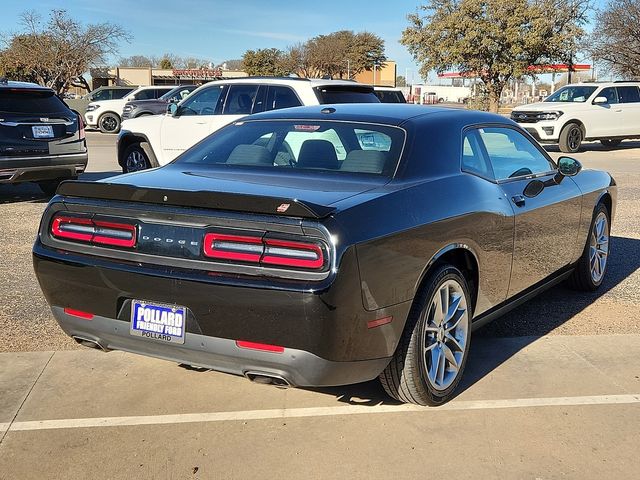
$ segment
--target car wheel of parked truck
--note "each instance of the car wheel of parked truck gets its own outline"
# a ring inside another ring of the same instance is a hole
[[[399,401],[425,405],[439,405],[449,400],[462,376],[469,348],[471,331],[472,304],[465,278],[458,269],[450,265],[443,265],[434,271],[417,294],[407,320],[403,334],[391,362],[379,377],[386,392]]]
[[[568,153],[574,153],[578,152],[584,137],[581,126],[576,123],[569,123],[562,128],[559,138],[559,148],[561,152]]]
[[[150,168],[150,164],[149,159],[141,143],[136,143],[131,145],[126,149],[124,157],[125,159],[123,167],[123,173],[126,173],[143,170]]]
[[[120,125],[121,121],[119,116],[114,113],[105,113],[99,118],[98,123],[99,130],[103,133],[118,133],[120,129]]]

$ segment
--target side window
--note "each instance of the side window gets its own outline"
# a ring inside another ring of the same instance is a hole
[[[617,96],[616,88],[614,87],[607,87],[609,88],[605,88],[602,90],[597,95],[597,97],[602,97],[600,96],[606,97],[609,104],[615,104],[619,103],[618,94]]]
[[[113,99],[121,99],[123,98],[130,93],[131,93],[131,90],[123,89],[117,89],[113,90],[110,90],[110,98]]]
[[[513,129],[496,127],[478,129],[477,131],[486,149],[496,180],[502,180],[527,175],[543,173],[555,170],[555,166],[521,133]]]
[[[172,89],[169,88],[165,88],[167,89],[156,89],[154,93],[154,98],[157,99],[161,97],[163,95],[167,93]]]
[[[477,131],[470,131],[465,134],[463,141],[462,162],[462,170],[490,179],[494,178],[491,166],[488,161],[482,150]]]
[[[179,115],[213,115],[220,112],[220,104],[223,97],[224,87],[225,86],[217,85],[205,89],[193,96],[188,98],[180,107]]]
[[[251,114],[253,103],[258,90],[258,85],[233,85],[229,87],[229,91],[224,106],[223,114],[236,115],[240,115]]]
[[[623,87],[617,87],[618,95],[620,103],[640,103],[640,89],[635,86],[625,86]]]
[[[91,96],[91,101],[100,101],[109,100],[111,99],[110,90],[102,90],[98,92],[97,92]]]
[[[270,86],[269,88],[265,110],[271,110],[294,107],[302,105],[295,93],[291,88],[283,86]]]
[[[155,90],[153,89],[145,89],[135,94],[135,100],[141,100],[154,99],[154,94]]]

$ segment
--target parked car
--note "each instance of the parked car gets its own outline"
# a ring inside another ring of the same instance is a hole
[[[75,178],[85,170],[88,159],[84,128],[81,117],[78,113],[70,110],[64,102],[58,98],[53,90],[31,83],[17,82],[0,79],[0,184],[16,184],[24,182],[36,182],[45,194],[53,195],[61,180]]]
[[[125,173],[166,164],[214,131],[229,123],[250,114],[277,109],[308,105],[350,103],[380,103],[371,86],[348,81],[332,80],[313,80],[298,78],[254,77],[211,82],[200,87],[178,105],[170,104],[171,115],[140,118],[126,121],[118,138],[118,162]]]
[[[69,107],[84,116],[89,103],[94,102],[112,100],[117,100],[122,98],[134,90],[136,87],[126,86],[104,86],[96,89],[79,98],[71,98],[65,101]]]
[[[606,147],[617,147],[623,139],[640,138],[640,82],[606,82],[602,83],[584,83],[565,86],[546,98],[543,102],[530,104],[517,107],[511,112],[511,118],[520,124],[541,143],[558,144],[561,152],[574,153],[580,149],[582,142],[598,140]]]
[[[119,133],[123,110],[126,103],[131,101],[138,100],[156,99],[163,95],[172,89],[172,86],[143,86],[136,89],[129,93],[126,97],[115,100],[107,100],[90,103],[87,107],[85,115],[86,125],[91,128],[99,128],[102,133]]]
[[[397,88],[385,87],[381,87],[377,86],[373,88],[375,94],[379,99],[381,103],[407,103],[405,96],[401,89]]]
[[[601,286],[607,269],[609,231],[616,204],[616,183],[606,171],[582,170],[578,161],[564,156],[556,164],[533,139],[507,118],[482,112],[410,105],[351,105],[292,108],[261,113],[235,122],[203,140],[167,166],[93,182],[65,182],[45,210],[33,252],[36,275],[54,315],[65,332],[82,344],[106,350],[123,350],[240,375],[262,383],[299,386],[341,385],[380,378],[386,391],[399,401],[433,405],[451,399],[467,361],[472,330],[565,278],[577,289],[591,291]],[[369,132],[388,139],[379,145],[361,144],[359,135]]]
[[[181,85],[172,89],[157,99],[137,100],[131,101],[126,103],[123,109],[122,118],[123,121],[131,118],[135,118],[147,115],[154,115],[166,113],[168,103],[177,103],[185,99],[198,86],[194,85]]]

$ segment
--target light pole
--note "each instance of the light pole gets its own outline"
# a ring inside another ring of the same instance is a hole
[[[380,66],[379,65],[378,63],[374,63],[373,68],[373,86],[377,85],[376,84],[376,67]]]

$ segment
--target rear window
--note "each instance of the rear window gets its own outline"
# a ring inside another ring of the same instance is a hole
[[[394,173],[401,154],[405,139],[405,131],[397,127],[359,123],[323,121],[294,120],[278,121],[257,121],[237,122],[215,133],[179,157],[176,163],[221,166],[228,168],[265,168],[295,171],[306,170],[341,173],[380,175],[390,176]]]
[[[352,87],[320,87],[316,88],[316,95],[320,104],[331,104],[354,103],[380,103],[380,101],[374,93],[372,88]]]
[[[51,91],[36,91],[22,90],[4,91],[0,90],[0,111],[9,113],[42,115],[56,113],[68,113],[68,109],[64,103]]]

